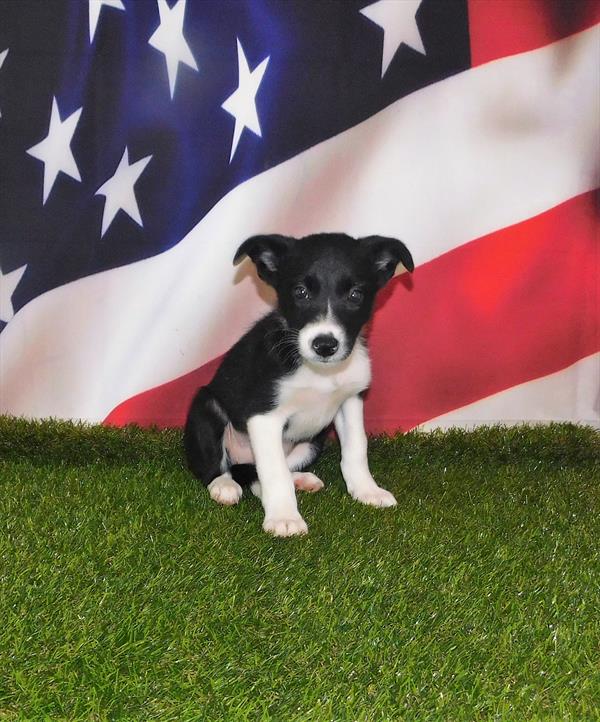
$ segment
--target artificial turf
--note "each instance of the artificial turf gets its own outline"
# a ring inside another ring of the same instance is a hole
[[[414,433],[369,442],[373,474],[400,502],[394,510],[363,507],[344,494],[337,446],[332,443],[315,471],[326,481],[325,491],[300,497],[300,508],[310,528],[308,537],[275,540],[261,531],[261,505],[252,497],[231,508],[218,507],[183,467],[179,433],[27,422],[0,417],[0,719],[267,720],[294,722],[320,720],[594,720],[600,718],[600,605],[599,436],[590,429],[564,425],[427,434]]]

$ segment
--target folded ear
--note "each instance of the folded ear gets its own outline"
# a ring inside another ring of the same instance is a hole
[[[257,272],[260,278],[268,284],[272,285],[276,282],[277,274],[281,260],[286,254],[293,239],[280,235],[257,235],[246,240],[238,249],[232,263],[237,264],[245,255],[249,256],[256,266]]]
[[[414,262],[411,254],[407,247],[399,240],[387,237],[379,236],[369,236],[358,240],[367,248],[367,256],[375,272],[379,289],[383,287],[396,273],[397,266],[401,263],[405,269],[412,273],[414,269]]]

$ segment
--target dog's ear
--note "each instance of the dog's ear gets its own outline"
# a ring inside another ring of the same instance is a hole
[[[366,247],[368,260],[371,264],[376,275],[377,283],[379,288],[383,287],[395,274],[398,265],[401,264],[407,270],[412,273],[414,269],[414,262],[411,254],[407,247],[399,240],[392,238],[380,236],[369,236],[358,240]]]
[[[275,284],[281,260],[287,253],[293,239],[280,235],[257,235],[246,240],[238,249],[232,263],[237,264],[245,255],[249,256],[256,266],[257,272],[260,278],[267,283],[273,286]]]

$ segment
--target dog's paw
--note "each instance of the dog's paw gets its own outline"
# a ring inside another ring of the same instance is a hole
[[[308,530],[307,524],[299,514],[291,518],[278,518],[280,517],[265,518],[263,525],[263,530],[277,537],[286,537],[307,534]]]
[[[376,486],[361,490],[354,490],[351,494],[354,499],[364,504],[382,508],[396,506],[397,502],[394,496],[388,491],[380,487]]]
[[[232,505],[237,504],[242,496],[242,487],[234,481],[229,474],[223,474],[212,481],[207,487],[211,498],[218,503],[224,505]]]
[[[292,476],[294,483],[296,489],[313,493],[321,490],[324,486],[324,482],[311,472],[293,472]]]

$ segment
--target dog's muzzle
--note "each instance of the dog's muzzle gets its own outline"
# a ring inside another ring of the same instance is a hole
[[[322,358],[327,358],[333,356],[336,352],[339,346],[338,340],[331,334],[321,334],[314,338],[311,345],[317,355]]]
[[[341,326],[329,313],[327,318],[321,318],[309,323],[299,331],[298,339],[300,354],[307,361],[319,364],[337,363],[345,358],[349,352],[345,331]]]

